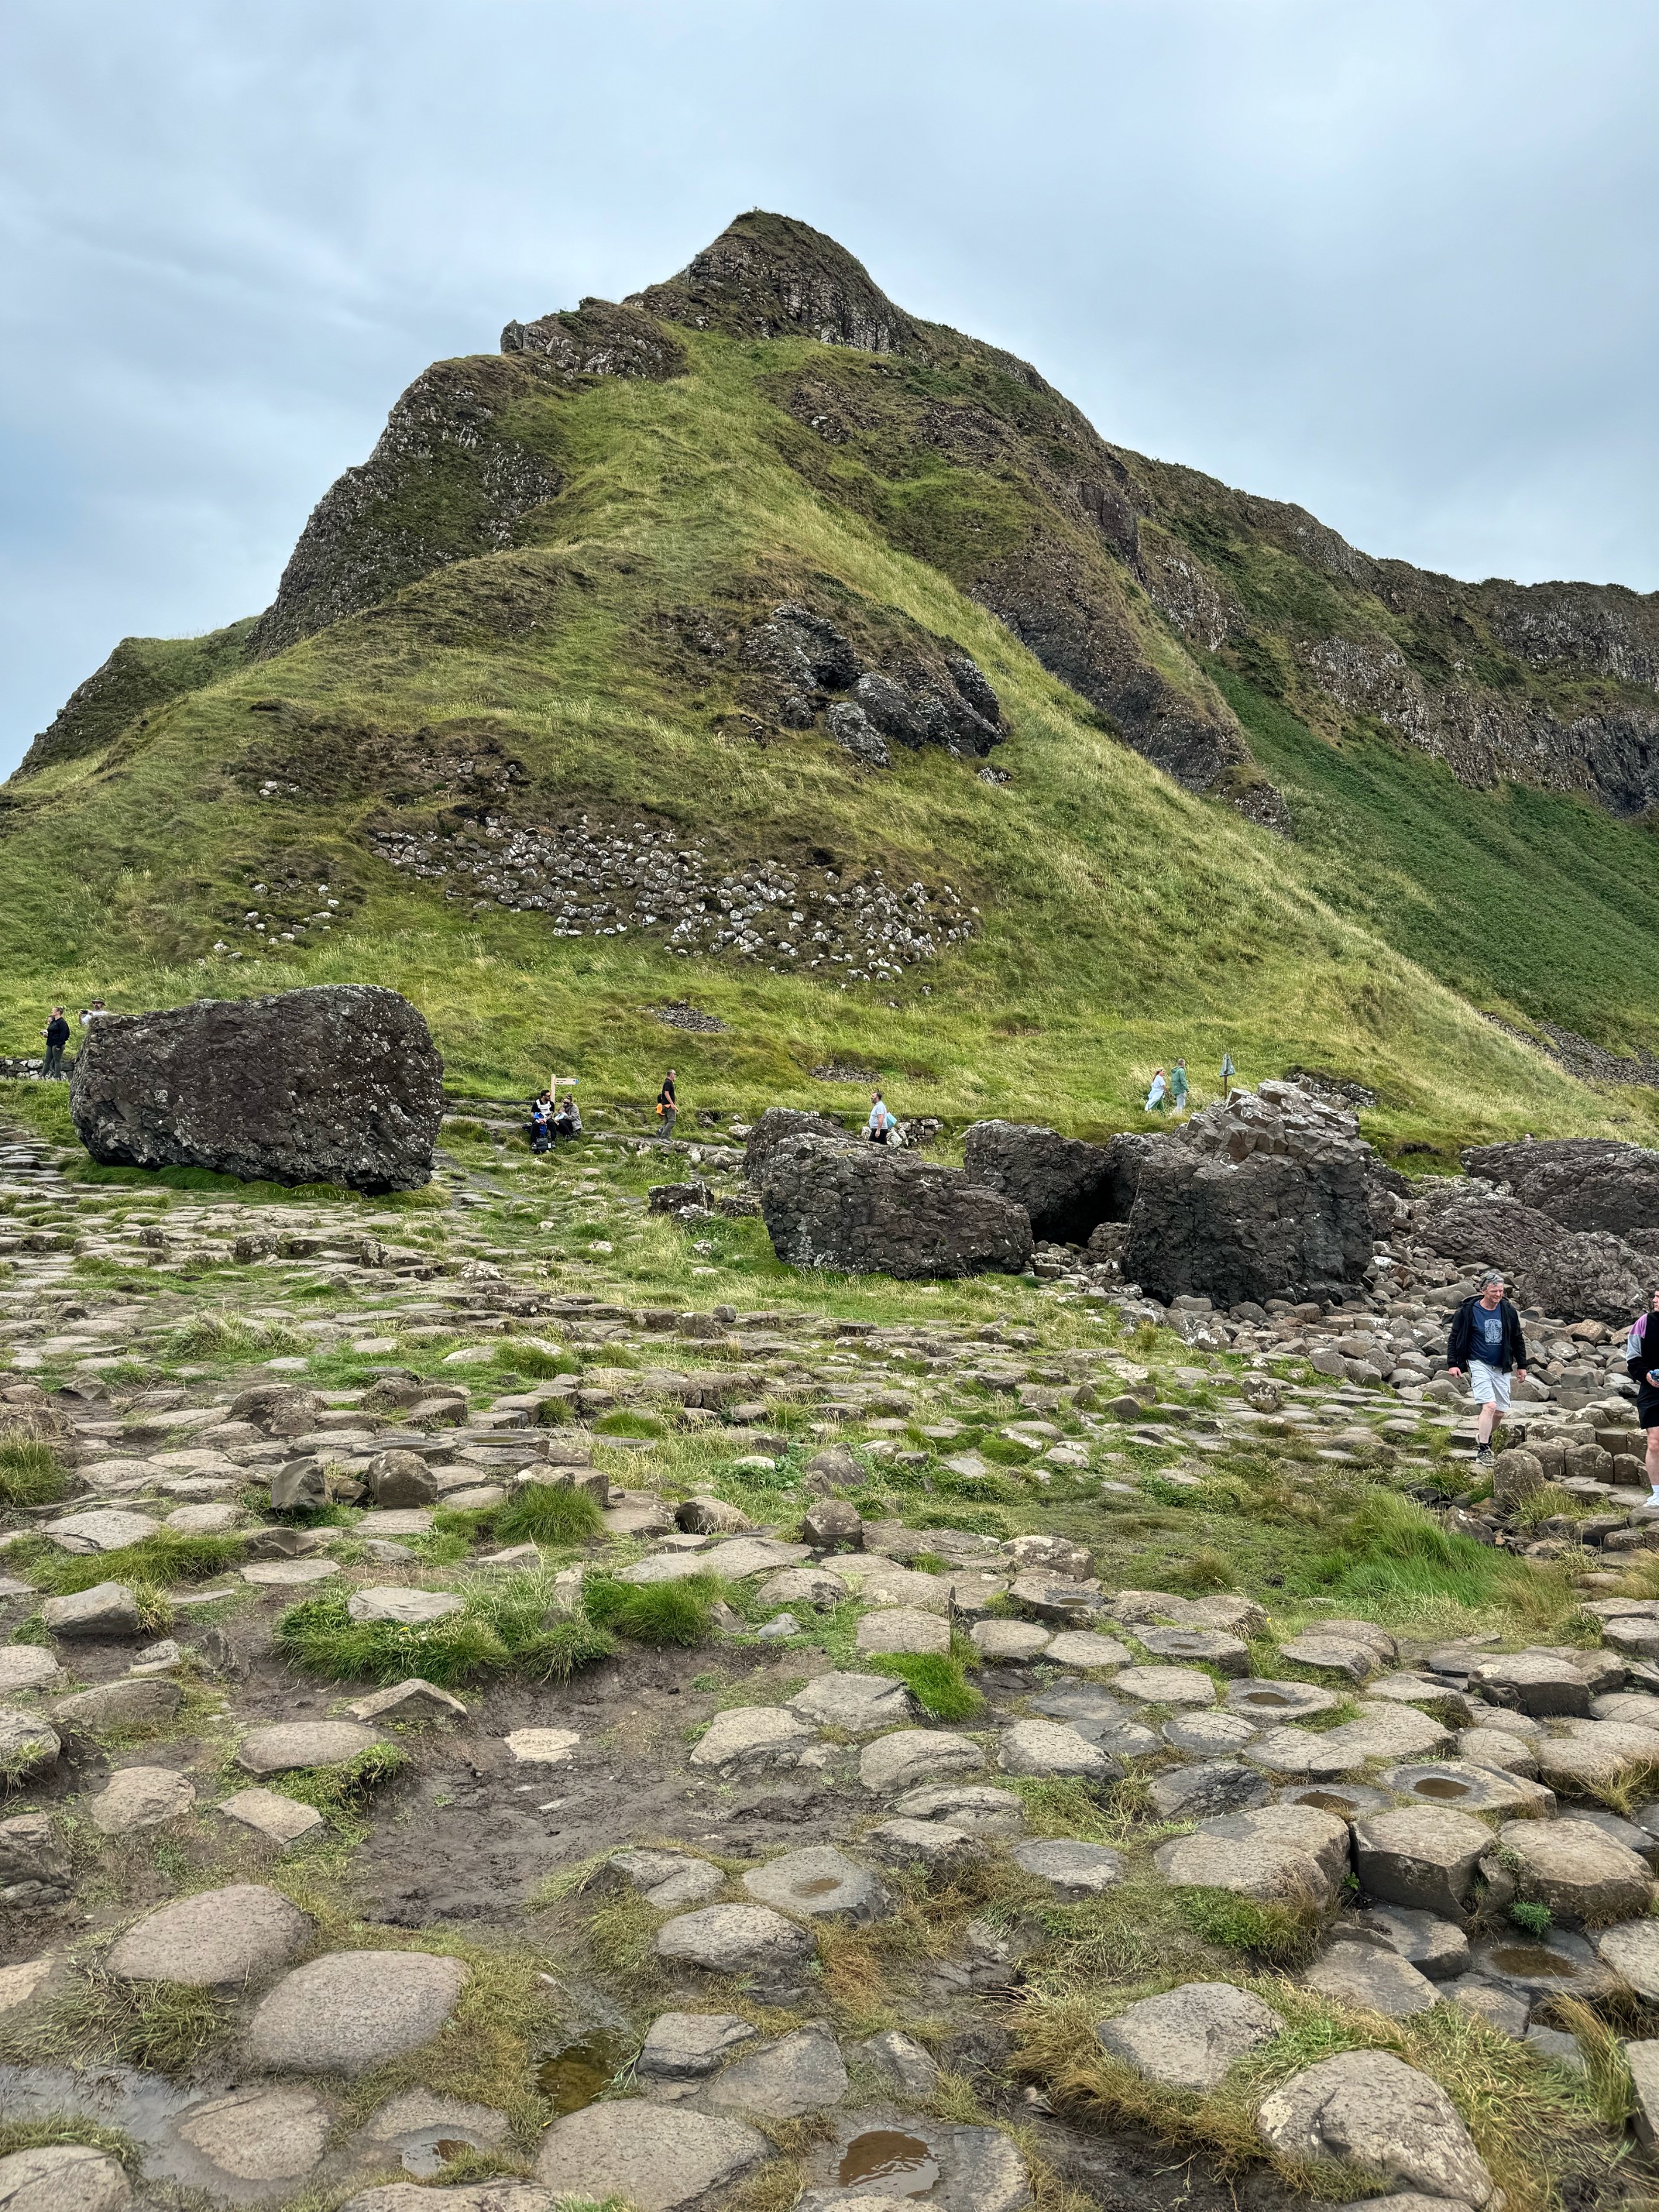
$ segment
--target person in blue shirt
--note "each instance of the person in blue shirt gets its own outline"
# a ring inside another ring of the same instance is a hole
[[[872,1093],[872,1107],[866,1123],[866,1138],[872,1143],[888,1144],[895,1126],[894,1118],[884,1103],[881,1091],[878,1090]]]
[[[1525,1379],[1527,1355],[1518,1312],[1504,1294],[1505,1280],[1500,1271],[1489,1271],[1484,1278],[1479,1296],[1464,1300],[1454,1315],[1448,1342],[1447,1362],[1449,1373],[1457,1377],[1467,1367],[1471,1394],[1478,1406],[1476,1467],[1489,1467],[1492,1462],[1492,1437],[1510,1407],[1512,1372]]]

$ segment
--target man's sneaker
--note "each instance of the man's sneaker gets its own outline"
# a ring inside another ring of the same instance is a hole
[[[1474,1456],[1474,1464],[1477,1468],[1491,1468],[1494,1462],[1494,1454],[1490,1443],[1481,1443],[1477,1446]]]

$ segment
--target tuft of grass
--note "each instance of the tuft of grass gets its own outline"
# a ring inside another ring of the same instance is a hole
[[[616,1646],[602,1626],[586,1617],[554,1612],[550,1576],[544,1571],[481,1581],[465,1592],[462,1611],[416,1628],[351,1620],[347,1593],[332,1593],[302,1601],[281,1615],[275,1632],[276,1643],[308,1672],[325,1679],[393,1682],[415,1675],[452,1688],[483,1674],[514,1671],[537,1680],[566,1680],[574,1671],[611,1655]]]
[[[246,1552],[246,1539],[234,1535],[179,1535],[162,1528],[138,1543],[105,1553],[90,1554],[45,1553],[29,1558],[27,1571],[36,1587],[52,1595],[72,1595],[108,1581],[162,1589],[173,1583],[204,1581],[241,1562]]]
[[[1307,1963],[1322,1936],[1322,1917],[1316,1909],[1246,1900],[1224,1889],[1194,1887],[1176,1891],[1180,1911],[1188,1925],[1203,1940],[1267,1966],[1289,1971]]]
[[[605,1436],[646,1440],[659,1439],[667,1434],[665,1425],[655,1417],[629,1411],[617,1411],[605,1413],[592,1424],[594,1433]]]
[[[55,1447],[42,1438],[9,1437],[0,1441],[0,1507],[28,1507],[54,1503],[64,1495],[68,1486],[68,1474]]]
[[[605,1629],[641,1644],[691,1646],[705,1642],[713,1630],[713,1608],[727,1595],[720,1577],[707,1572],[672,1582],[639,1585],[625,1583],[606,1574],[590,1574],[584,1583],[584,1604],[591,1619]]]
[[[24,2150],[62,2145],[78,2145],[97,2149],[113,2158],[136,2174],[143,2157],[139,2147],[123,2130],[105,2127],[81,2115],[63,2112],[33,2120],[0,2121],[0,2159]]]
[[[491,1517],[492,1534],[503,1543],[534,1542],[552,1546],[572,1546],[599,1540],[606,1533],[600,1509],[590,1493],[570,1486],[527,1484],[509,1501],[495,1509]]]
[[[310,1806],[326,1815],[341,1818],[361,1808],[374,1792],[392,1780],[410,1764],[408,1753],[394,1744],[376,1744],[332,1766],[295,1771],[275,1778],[270,1785],[276,1792]]]
[[[228,2023],[228,2008],[208,1990],[171,1983],[125,1981],[97,1966],[82,1967],[76,1981],[33,2019],[0,2037],[0,2057],[21,2063],[61,2060],[78,2066],[114,2062],[175,2076],[188,2073],[210,2044]]]
[[[297,1349],[299,1340],[284,1326],[252,1320],[241,1315],[217,1309],[210,1309],[191,1316],[173,1331],[168,1340],[169,1356],[173,1359],[247,1360]]]
[[[962,1664],[955,1657],[943,1654],[881,1654],[868,1657],[869,1670],[902,1680],[922,1710],[942,1721],[965,1721],[979,1712],[985,1704],[982,1694],[967,1680]]]
[[[1508,1916],[1512,1923],[1534,1936],[1541,1938],[1548,1933],[1553,1925],[1553,1913],[1547,1905],[1539,1902],[1516,1901],[1510,1905]]]

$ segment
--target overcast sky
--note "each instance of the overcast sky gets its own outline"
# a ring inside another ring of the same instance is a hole
[[[839,237],[900,303],[1032,358],[1112,439],[1309,507],[1364,549],[1464,574],[1659,583],[1659,437],[1654,406],[1659,9],[1647,0],[5,0],[0,50],[0,774],[123,634],[193,635],[264,606],[309,509],[339,469],[366,456],[396,393],[434,357],[495,349],[502,322],[661,279],[749,206],[788,211]]]

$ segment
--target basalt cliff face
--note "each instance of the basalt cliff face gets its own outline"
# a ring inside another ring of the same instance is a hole
[[[630,297],[507,325],[499,356],[436,364],[403,395],[368,462],[341,477],[313,514],[266,613],[187,659],[128,640],[34,743],[23,775],[106,743],[125,708],[137,714],[234,656],[267,657],[449,565],[522,543],[526,520],[562,489],[561,458],[518,416],[550,380],[575,391],[603,379],[671,380],[686,368],[681,328],[763,343],[797,339],[769,373],[779,451],[820,495],[856,512],[985,605],[1118,737],[1182,782],[1279,830],[1290,817],[1212,675],[1231,669],[1322,732],[1384,731],[1442,759],[1472,787],[1510,781],[1588,795],[1616,815],[1640,814],[1659,797],[1659,596],[1583,584],[1464,583],[1361,554],[1301,508],[1261,499],[1110,444],[1027,362],[904,313],[843,248],[801,222],[759,213],[740,218],[675,277]],[[804,693],[799,684],[757,703],[786,728]]]

